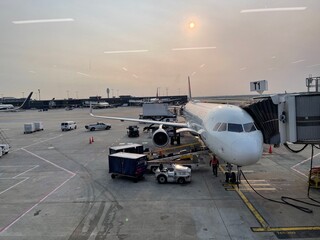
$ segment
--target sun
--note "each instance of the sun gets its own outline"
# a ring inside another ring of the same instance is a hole
[[[189,23],[189,27],[190,29],[194,29],[195,27],[195,23],[193,21]]]

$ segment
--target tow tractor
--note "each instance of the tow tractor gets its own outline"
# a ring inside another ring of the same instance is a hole
[[[158,183],[163,184],[168,182],[172,182],[176,183],[183,184],[187,182],[191,182],[191,169],[187,167],[185,167],[181,165],[176,164],[172,164],[171,167],[164,167],[160,166],[156,171],[155,174],[156,180],[157,178]]]

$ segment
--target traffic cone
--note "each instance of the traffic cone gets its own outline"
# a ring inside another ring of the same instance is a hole
[[[91,136],[92,140],[91,139],[92,143],[94,142],[94,138],[92,137]]]
[[[90,136],[89,139],[89,144],[92,144],[92,140]]]
[[[272,146],[270,144],[269,150],[269,154],[272,154]]]

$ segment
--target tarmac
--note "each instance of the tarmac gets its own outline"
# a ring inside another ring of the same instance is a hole
[[[144,125],[140,125],[140,138],[127,138],[126,131],[131,122],[112,121],[101,121],[112,124],[111,130],[90,132],[83,127],[87,124],[100,121],[89,116],[89,109],[75,109],[69,112],[61,109],[44,112],[33,111],[0,113],[0,126],[7,136],[12,147],[10,153],[0,158],[0,239],[8,240],[15,239],[37,240],[76,239],[90,240],[111,239],[228,239],[320,239],[320,204],[307,199],[308,189],[308,177],[310,165],[311,149],[307,148],[298,154],[290,152],[283,147],[275,148],[269,154],[269,146],[265,146],[265,151],[261,160],[256,164],[242,169],[250,185],[244,179],[239,186],[225,183],[225,166],[222,162],[217,177],[213,176],[209,163],[209,156],[206,154],[199,156],[202,164],[192,171],[192,180],[190,184],[158,184],[153,174],[148,173],[142,181],[135,183],[130,179],[121,177],[112,180],[108,170],[108,147],[129,143],[140,143],[155,150],[149,133],[141,133]],[[138,107],[121,107],[94,111],[100,115],[131,117],[138,117],[142,109]],[[311,209],[313,213],[306,213],[286,204],[277,203],[263,198],[253,191],[250,186],[267,198],[279,201],[285,196],[313,203],[319,206],[309,206],[303,203],[297,204]],[[35,121],[42,121],[45,130],[29,134],[24,134],[23,124]],[[78,129],[62,133],[60,123],[66,120],[77,121]],[[315,200],[320,201],[319,189],[311,188],[309,194]],[[320,151],[315,148],[313,166],[320,165]],[[186,134],[182,139],[182,144],[187,144],[194,139]],[[94,139],[93,144],[89,143],[90,136]],[[291,146],[298,149],[302,146]]]

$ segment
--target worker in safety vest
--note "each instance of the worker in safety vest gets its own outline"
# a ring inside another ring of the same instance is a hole
[[[217,174],[219,163],[219,162],[215,155],[214,155],[212,159],[210,161],[210,166],[212,166],[213,176],[214,174],[217,178]]]

